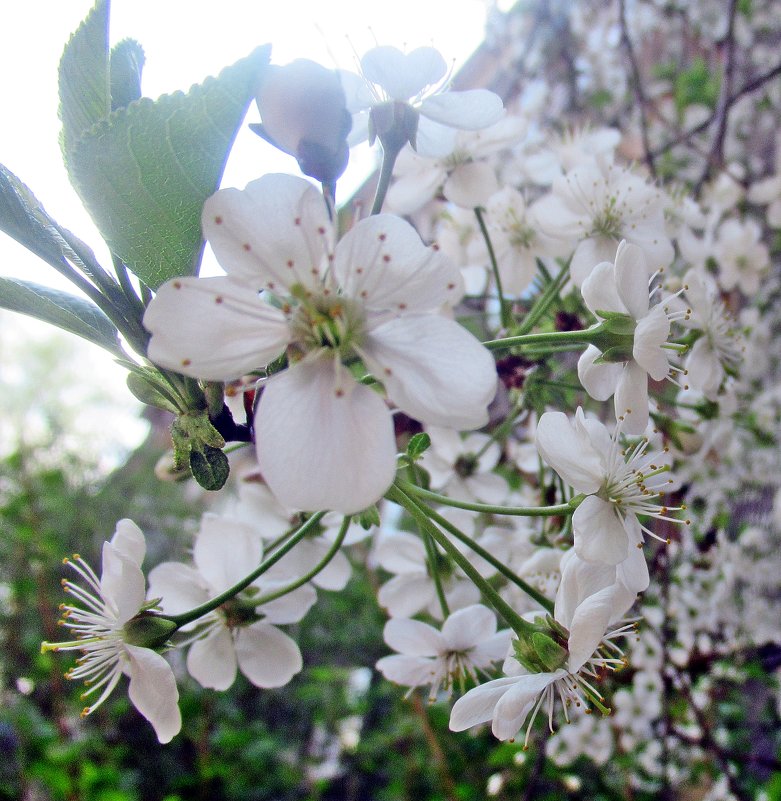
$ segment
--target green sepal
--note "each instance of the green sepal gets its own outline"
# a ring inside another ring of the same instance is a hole
[[[612,346],[603,351],[600,356],[594,359],[594,364],[607,363],[625,363],[633,360],[633,350],[624,346]]]
[[[376,504],[371,505],[357,514],[356,517],[358,522],[364,530],[368,530],[374,526],[380,526],[381,520],[378,508]]]
[[[545,667],[545,672],[553,672],[566,664],[569,654],[567,649],[563,647],[550,636],[546,633],[540,632],[534,632],[531,636],[532,647],[537,655],[541,664]]]
[[[123,628],[123,639],[127,644],[154,649],[161,648],[166,645],[171,635],[177,630],[178,626],[173,621],[150,612],[144,611],[127,622]]]
[[[199,485],[203,488],[210,491],[216,491],[222,488],[226,483],[230,470],[228,459],[222,450],[204,444],[201,450],[191,450],[189,457],[189,463],[192,474]]]

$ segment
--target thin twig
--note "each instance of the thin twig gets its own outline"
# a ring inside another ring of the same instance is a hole
[[[639,106],[640,127],[644,153],[644,159],[651,175],[656,178],[654,159],[651,150],[648,129],[648,123],[646,113],[648,102],[645,94],[638,64],[629,33],[626,17],[625,0],[619,0],[619,15],[621,34],[621,40],[627,55],[631,68],[633,90]]]

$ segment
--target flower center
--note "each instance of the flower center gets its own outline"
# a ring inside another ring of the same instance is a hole
[[[351,356],[353,347],[362,343],[365,333],[365,318],[362,308],[353,301],[341,296],[323,294],[300,297],[301,302],[293,309],[289,322],[292,335],[292,349],[299,358],[311,352],[326,349],[337,351],[342,359]]]

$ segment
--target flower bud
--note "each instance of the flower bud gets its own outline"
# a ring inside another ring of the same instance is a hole
[[[252,130],[278,148],[296,158],[303,173],[327,184],[335,182],[345,169],[350,154],[346,139],[352,124],[352,118],[347,110],[344,92],[338,74],[308,59],[298,59],[285,66],[270,66],[255,99],[263,121],[261,125],[250,125]]]

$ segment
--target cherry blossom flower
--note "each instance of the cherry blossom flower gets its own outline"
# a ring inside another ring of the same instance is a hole
[[[578,360],[578,376],[585,389],[593,399],[604,401],[614,395],[616,417],[624,416],[630,410],[625,426],[626,433],[639,434],[645,430],[648,420],[648,377],[658,381],[669,377],[672,370],[666,346],[670,331],[670,321],[684,317],[686,312],[671,312],[661,303],[649,308],[648,280],[644,252],[635,245],[622,240],[617,250],[614,263],[600,262],[582,284],[582,294],[587,307],[599,318],[614,314],[624,315],[635,323],[631,351],[625,354],[625,361],[604,361],[604,355],[595,345],[589,345]]]
[[[601,588],[585,596],[573,609],[563,605],[556,610],[555,623],[559,632],[556,636],[560,639],[558,659],[548,658],[558,666],[544,671],[532,672],[513,656],[508,656],[503,667],[505,676],[476,687],[457,700],[451,712],[450,730],[460,731],[491,720],[493,734],[502,741],[515,738],[528,719],[525,743],[540,708],[546,707],[550,728],[553,729],[553,704],[557,695],[562,701],[565,716],[568,720],[568,703],[584,708],[592,704],[604,710],[603,697],[591,682],[598,680],[601,669],[614,670],[626,664],[623,655],[611,640],[627,633],[626,626],[608,627],[626,611],[625,598],[612,584]],[[599,586],[599,582],[591,582],[590,590]]]
[[[442,155],[452,149],[454,129],[469,130],[480,130],[498,121],[504,113],[502,101],[495,93],[482,89],[454,92],[446,91],[449,81],[446,62],[435,48],[422,47],[405,54],[393,46],[378,46],[368,51],[360,61],[360,76],[346,71],[340,72],[349,110],[353,113],[353,130],[349,139],[351,144],[356,144],[369,136],[368,111],[400,104],[406,105],[415,117],[422,117],[413,134],[412,140],[419,152],[429,155]]]
[[[456,611],[445,620],[440,631],[425,623],[412,619],[394,618],[387,622],[384,631],[385,641],[397,654],[381,658],[376,666],[386,679],[411,688],[430,684],[429,701],[434,702],[441,689],[449,695],[455,683],[470,679],[477,681],[478,675],[506,655],[510,640],[510,630],[497,631],[496,615],[484,606],[477,604]]]
[[[403,215],[411,214],[419,209],[441,189],[445,199],[463,208],[472,209],[486,204],[489,199],[499,188],[496,171],[490,157],[515,145],[524,134],[525,122],[520,117],[507,116],[484,130],[458,132],[451,150],[443,155],[435,157],[426,157],[409,150],[402,151],[394,168],[394,180],[386,200],[388,210]]]
[[[664,194],[628,169],[621,167],[601,156],[584,162],[553,182],[552,192],[535,203],[534,211],[546,234],[577,244],[570,265],[571,278],[579,287],[598,263],[614,260],[619,242],[623,239],[642,248],[647,258],[650,273],[671,264],[675,253],[665,230],[664,215]]]
[[[701,391],[708,399],[715,400],[725,376],[725,371],[734,372],[742,361],[743,344],[734,320],[728,312],[719,294],[718,288],[711,277],[699,270],[689,270],[684,277],[686,299],[689,305],[689,313],[682,323],[687,327],[700,330],[702,334],[695,342],[685,361],[688,383],[693,389]]]
[[[280,589],[280,583],[264,581],[262,576],[248,588],[216,609],[182,628],[193,632],[193,641],[187,656],[187,670],[204,687],[225,691],[233,684],[238,667],[252,684],[265,688],[284,686],[302,667],[301,654],[296,643],[276,626],[298,622],[316,601],[316,591],[308,584],[267,603],[255,603],[261,594]],[[194,566],[176,562],[165,562],[155,567],[149,574],[149,595],[162,595],[161,607],[170,614],[182,614],[196,608],[234,586],[262,561],[263,554],[260,539],[247,527],[237,521],[211,514],[205,514],[193,548]]]
[[[42,651],[82,651],[77,666],[66,673],[66,678],[83,681],[89,687],[81,697],[85,699],[99,692],[98,698],[83,709],[82,717],[92,713],[108,698],[124,673],[130,678],[128,694],[135,707],[152,725],[160,743],[168,743],[182,728],[176,683],[170,664],[153,648],[162,648],[175,628],[170,622],[154,617],[148,612],[150,605],[145,603],[145,579],[140,566],[145,555],[146,545],[143,533],[130,519],[118,521],[112,540],[103,544],[101,578],[79,554],[64,562],[78,574],[85,587],[68,580],[63,580],[64,591],[75,598],[75,603],[62,605],[62,625],[76,634],[73,641],[42,644]]]
[[[501,447],[487,435],[477,432],[469,434],[462,439],[458,433],[449,429],[430,426],[425,428],[431,440],[431,446],[423,455],[419,464],[429,472],[432,487],[455,499],[467,501],[477,500],[488,503],[501,504],[506,500],[509,490],[506,480],[492,471],[497,464],[501,455]]]
[[[361,221],[333,248],[334,231],[321,194],[305,180],[285,175],[265,175],[242,190],[224,189],[206,201],[202,227],[228,277],[175,279],[163,285],[145,313],[144,324],[152,333],[148,354],[152,362],[205,380],[227,380],[260,369],[285,352],[290,367],[265,382],[255,416],[256,448],[262,476],[283,506],[304,510],[331,509],[349,515],[379,500],[394,479],[396,448],[390,412],[379,392],[355,380],[347,366],[360,359],[384,386],[389,398],[404,412],[423,422],[463,429],[477,428],[487,423],[487,406],[496,392],[496,370],[490,353],[460,325],[439,312],[460,293],[459,271],[433,249],[425,247],[412,227],[397,217],[382,214]]]
[[[741,222],[736,219],[728,219],[722,223],[718,230],[713,253],[719,265],[718,281],[726,291],[737,287],[744,295],[753,296],[759,289],[761,276],[769,267],[770,261],[768,247],[761,241],[762,233],[757,221],[751,219]]]
[[[620,442],[623,426],[621,421],[612,436],[602,423],[594,419],[587,419],[579,406],[573,419],[560,412],[546,412],[540,418],[536,432],[536,445],[542,457],[575,491],[588,495],[577,508],[572,519],[576,554],[586,561],[617,565],[626,561],[627,585],[634,593],[644,589],[649,580],[644,560],[636,560],[635,550],[641,545],[643,532],[651,536],[657,536],[638,520],[638,515],[679,522],[668,514],[676,509],[660,504],[659,500],[673,481],[669,476],[668,454],[647,454],[649,441],[643,438],[635,445],[622,450]]]

